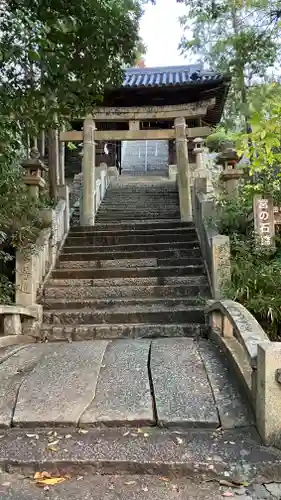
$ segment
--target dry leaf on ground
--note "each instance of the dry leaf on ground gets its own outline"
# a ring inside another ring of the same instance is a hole
[[[57,452],[57,448],[54,446],[48,446],[48,450],[52,452]]]
[[[235,495],[231,492],[225,492],[221,495],[224,497],[232,497]]]
[[[169,478],[167,477],[159,477],[160,480],[165,482],[169,482]]]
[[[69,476],[66,476],[52,477],[50,473],[44,471],[42,472],[36,472],[34,476],[34,480],[36,484],[36,485],[41,486],[43,487],[56,485],[61,483],[69,479]]]
[[[128,481],[123,483],[126,485],[131,485],[136,484],[136,481]]]

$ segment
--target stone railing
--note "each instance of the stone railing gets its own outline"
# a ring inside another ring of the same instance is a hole
[[[42,308],[39,306],[33,306],[27,307],[8,305],[0,305],[0,348],[8,347],[8,346],[35,342],[38,338],[38,326],[40,326],[42,318]]]
[[[23,306],[35,306],[37,301],[37,297],[44,282],[54,266],[69,229],[71,213],[69,206],[69,191],[68,186],[64,185],[59,188],[59,194],[60,198],[55,209],[44,209],[41,214],[48,226],[48,227],[42,231],[37,241],[37,250],[33,253],[17,252],[16,257],[16,304]],[[106,164],[101,164],[101,166],[96,168],[96,184],[95,196],[96,201],[95,205],[97,210],[105,194],[110,181],[110,177],[108,173]],[[80,191],[77,187],[78,183],[76,181],[76,192],[81,193],[83,178],[80,174],[79,180],[80,182]]]
[[[268,445],[275,445],[281,449],[281,342],[271,342],[258,322],[244,306],[232,300],[211,301],[207,311],[210,327],[210,335],[217,344],[222,348],[244,388],[249,399],[256,417],[257,426],[264,443]]]
[[[36,304],[36,300],[39,289],[48,273],[55,264],[58,252],[63,244],[66,235],[69,229],[68,187],[64,185],[61,189],[61,195],[65,198],[61,198],[54,209],[46,209],[42,210],[42,217],[49,226],[41,232],[36,244],[36,251],[31,254],[26,252],[16,252],[16,305],[29,306]]]
[[[212,296],[217,299],[222,297],[224,287],[230,280],[230,244],[229,237],[219,234],[211,225],[210,220],[215,212],[215,204],[213,195],[207,192],[207,178],[194,178],[193,193],[193,218],[197,231],[203,256],[205,262],[209,280],[212,290]]]

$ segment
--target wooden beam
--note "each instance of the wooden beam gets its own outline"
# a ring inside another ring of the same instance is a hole
[[[132,107],[130,108],[126,107],[97,107],[93,109],[92,115],[94,120],[99,121],[116,121],[137,120],[172,119],[182,116],[187,119],[189,118],[205,116],[208,109],[213,107],[215,104],[215,98],[181,105],[156,106]]]
[[[111,130],[101,131],[95,131],[95,141],[118,141],[141,140],[171,140],[175,138],[175,129],[163,129],[155,130],[149,129],[147,130],[117,130],[109,131]],[[206,137],[211,133],[210,127],[196,127],[194,128],[186,128],[187,138]],[[83,133],[79,131],[60,132],[60,141],[69,142],[77,141],[82,142],[83,140]]]

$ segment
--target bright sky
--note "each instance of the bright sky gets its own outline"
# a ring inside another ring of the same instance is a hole
[[[184,57],[180,55],[178,48],[182,33],[182,29],[179,24],[178,17],[186,13],[186,5],[177,3],[176,0],[156,0],[156,5],[148,4],[145,10],[145,13],[141,21],[140,32],[142,38],[147,46],[147,52],[145,56],[145,60],[146,66],[184,65],[195,61],[187,61]]]

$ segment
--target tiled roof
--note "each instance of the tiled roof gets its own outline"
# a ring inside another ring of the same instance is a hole
[[[210,81],[214,82],[222,79],[223,75],[203,69],[202,65],[198,64],[192,64],[194,65],[180,66],[160,67],[130,68],[125,71],[125,75],[122,87],[128,88],[147,87],[157,87],[178,86],[190,84],[199,83]]]

